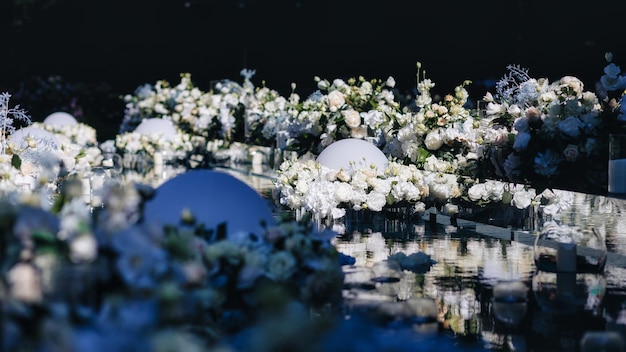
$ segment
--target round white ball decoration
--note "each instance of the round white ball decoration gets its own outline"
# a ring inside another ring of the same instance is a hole
[[[19,149],[24,149],[28,147],[27,137],[29,136],[35,140],[37,144],[38,149],[59,149],[59,142],[57,138],[54,134],[43,129],[38,127],[28,126],[29,127],[24,127],[14,131],[9,137],[9,141],[15,145]]]
[[[144,220],[147,225],[179,225],[184,210],[189,210],[199,224],[204,224],[207,229],[217,229],[218,225],[225,223],[227,235],[250,234],[261,235],[265,233],[266,227],[276,226],[276,222],[266,200],[254,189],[234,176],[224,172],[209,170],[190,170],[163,183],[155,191],[155,196],[146,202],[144,210]]]
[[[387,166],[388,160],[385,154],[377,147],[373,144],[362,139],[350,138],[338,140],[332,143],[323,150],[316,159],[318,163],[331,169],[338,171],[342,168],[346,170],[360,169],[369,167],[373,164],[380,170],[384,170]]]
[[[78,123],[74,116],[66,112],[54,112],[46,117],[43,122],[43,124],[53,126],[66,126],[77,125]]]
[[[141,123],[135,128],[134,132],[142,134],[162,134],[163,140],[171,140],[176,134],[176,128],[172,121],[166,119],[158,118],[150,118],[146,119],[143,119]]]

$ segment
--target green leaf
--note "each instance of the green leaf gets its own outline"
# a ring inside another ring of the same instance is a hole
[[[55,235],[49,232],[40,230],[37,230],[32,232],[31,236],[35,242],[51,244],[55,243],[57,239]]]
[[[17,154],[13,154],[11,161],[11,165],[17,169],[20,169],[21,165],[22,162],[20,157]]]

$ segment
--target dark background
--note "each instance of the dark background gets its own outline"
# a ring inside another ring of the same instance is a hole
[[[12,103],[19,104],[33,112],[33,120],[43,119],[54,104],[48,100],[62,100],[73,94],[32,93],[37,81],[53,75],[61,77],[71,92],[80,91],[81,118],[112,133],[124,114],[119,95],[133,92],[137,86],[163,79],[175,84],[180,81],[180,73],[189,72],[195,85],[208,91],[211,81],[227,78],[242,83],[241,68],[256,69],[252,82],[259,86],[264,80],[267,86],[287,95],[292,82],[297,84],[296,90],[303,98],[315,90],[314,76],[330,79],[361,76],[384,79],[393,75],[400,91],[409,92],[415,88],[416,62],[420,60],[428,78],[436,82],[435,93],[447,94],[466,79],[474,81],[469,90],[471,99],[480,99],[506,71],[506,65],[517,64],[529,69],[530,75],[555,80],[565,75],[572,75],[582,79],[587,90],[593,90],[605,64],[604,52],[614,52],[616,64],[626,66],[626,32],[624,1],[596,1],[585,3],[556,0],[410,1],[390,0],[99,0],[0,0],[3,37],[0,52],[0,89],[13,94]]]

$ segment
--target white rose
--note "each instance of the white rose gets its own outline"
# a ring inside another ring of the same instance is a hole
[[[345,81],[342,79],[337,78],[335,79],[334,79],[332,84],[336,87],[338,88],[345,87],[347,85]]]
[[[355,110],[354,109],[350,109],[342,112],[346,125],[347,125],[351,128],[355,128],[361,125],[361,117],[359,113]]]
[[[452,190],[450,185],[446,184],[435,183],[430,185],[429,192],[430,195],[439,200],[446,200],[450,198],[452,193]]]
[[[333,182],[337,180],[338,172],[339,171],[334,170],[330,170],[324,174],[324,178],[328,181]]]
[[[503,195],[505,191],[504,184],[504,183],[497,181],[487,181],[485,184],[485,188],[486,194],[489,199],[498,201],[502,200]]]
[[[513,205],[519,209],[524,209],[530,206],[532,202],[536,195],[535,190],[531,190],[533,189],[527,191],[525,190],[518,191],[514,193],[511,203]]]
[[[438,150],[443,144],[443,140],[439,131],[440,130],[436,130],[428,133],[424,141],[425,146],[430,150]]]
[[[334,90],[327,95],[329,107],[331,112],[335,112],[346,103],[343,95],[340,91]]]
[[[370,192],[366,197],[366,202],[369,209],[373,211],[381,211],[382,209],[386,204],[386,199],[385,195],[382,194],[377,192]]]
[[[483,200],[486,193],[485,184],[480,183],[474,185],[469,188],[468,193],[468,197],[473,201]]]
[[[576,77],[572,76],[565,76],[560,79],[561,86],[567,88],[571,88],[577,96],[583,93],[584,85],[582,81]]]
[[[372,178],[368,180],[368,183],[372,185],[374,191],[383,194],[388,194],[391,190],[391,183],[386,180],[385,180],[378,178]]]
[[[405,199],[411,201],[417,200],[421,198],[422,196],[422,192],[419,187],[418,187],[412,183],[408,182],[404,182],[403,187],[402,186],[405,195]]]
[[[334,194],[336,201],[340,203],[347,202],[352,198],[352,194],[353,190],[351,185],[347,183],[339,182],[335,182],[335,190]]]
[[[380,111],[375,110],[371,110],[367,112],[361,112],[360,115],[362,117],[365,124],[373,129],[384,122],[383,115],[384,114]]]

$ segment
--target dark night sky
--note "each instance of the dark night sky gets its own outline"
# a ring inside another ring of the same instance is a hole
[[[437,84],[435,91],[446,94],[467,78],[475,82],[470,93],[480,95],[487,91],[480,84],[486,79],[498,79],[505,73],[507,64],[519,64],[529,69],[531,76],[557,79],[564,75],[573,75],[582,79],[590,90],[605,66],[604,53],[613,50],[616,62],[626,68],[626,25],[622,25],[623,9],[614,7],[623,1],[594,1],[592,6],[571,1],[521,0],[445,1],[359,0],[58,0],[56,6],[31,12],[31,19],[19,27],[8,24],[17,15],[9,0],[4,0],[1,17],[4,33],[0,70],[0,88],[10,89],[29,76],[59,74],[69,80],[88,81],[107,81],[122,93],[131,93],[138,85],[164,79],[178,83],[180,72],[190,72],[196,86],[207,89],[211,80],[229,78],[242,82],[238,72],[244,67],[258,70],[253,82],[259,86],[264,79],[269,87],[287,93],[291,82],[295,82],[302,96],[314,91],[313,76],[331,79],[362,75],[368,78],[395,77],[400,89],[410,90],[415,84],[415,61],[421,61],[429,77]]]

